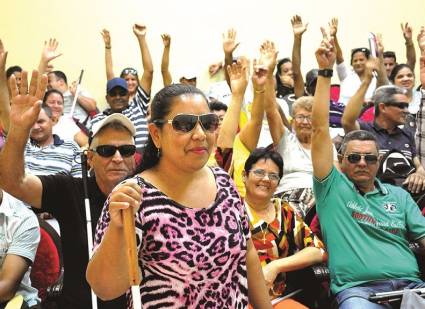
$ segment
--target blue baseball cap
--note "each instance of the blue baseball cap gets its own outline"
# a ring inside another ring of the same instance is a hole
[[[108,93],[113,89],[117,87],[119,87],[127,91],[128,91],[128,89],[127,82],[122,78],[113,78],[107,82],[107,93]]]

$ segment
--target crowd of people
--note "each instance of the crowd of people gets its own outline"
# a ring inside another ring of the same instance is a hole
[[[31,75],[17,64],[6,69],[7,51],[0,40],[0,309],[15,301],[16,308],[95,308],[133,308],[131,269],[135,263],[139,277],[140,300],[145,308],[341,308],[393,308],[390,302],[377,303],[369,298],[375,293],[425,287],[424,276],[409,243],[425,248],[425,35],[425,26],[418,31],[420,83],[415,80],[416,51],[412,27],[407,23],[401,25],[406,47],[406,63],[397,63],[395,53],[384,49],[382,35],[374,36],[373,48],[351,46],[351,69],[344,60],[338,32],[338,19],[334,17],[322,31],[322,39],[315,53],[317,65],[304,75],[301,71],[302,38],[308,26],[298,14],[291,19],[294,40],[291,58],[278,59],[274,41],[261,42],[257,59],[233,56],[238,46],[236,29],[229,29],[223,36],[223,61],[210,65],[211,76],[223,70],[225,79],[210,85],[207,93],[196,88],[196,75],[180,76],[177,84],[169,70],[171,38],[168,34],[161,35],[164,46],[161,67],[163,88],[150,99],[154,70],[146,36],[147,26],[136,23],[132,29],[140,48],[142,71],[130,67],[122,69],[118,77],[114,74],[111,37],[107,28],[101,31],[105,53],[107,109],[100,111],[96,100],[76,82],[69,83],[65,73],[52,67],[54,60],[61,56],[56,39],[45,41],[38,68]],[[59,228],[64,267],[60,296],[49,300],[40,299],[29,278],[40,239],[38,220],[55,219]],[[312,285],[304,280],[291,280],[291,273],[304,271],[317,263],[329,267],[329,284]],[[124,212],[134,213],[135,260],[130,260]],[[400,302],[420,301],[415,294],[405,294]],[[330,85],[335,68],[340,82],[337,87]]]

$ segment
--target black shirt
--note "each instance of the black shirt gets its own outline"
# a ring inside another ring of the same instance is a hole
[[[64,263],[64,279],[63,290],[59,302],[59,308],[64,309],[74,309],[91,308],[91,303],[90,288],[86,280],[85,275],[88,262],[88,251],[86,221],[84,201],[84,193],[83,182],[81,178],[76,178],[66,175],[58,175],[39,176],[43,186],[42,199],[42,210],[50,213],[58,220],[61,234],[62,251]],[[94,177],[90,177],[87,182],[89,195],[92,223],[92,230],[95,231],[96,225],[107,197],[100,190]],[[115,301],[107,302],[98,301],[99,307],[103,309],[110,308],[126,308],[125,303],[125,298],[122,297]]]

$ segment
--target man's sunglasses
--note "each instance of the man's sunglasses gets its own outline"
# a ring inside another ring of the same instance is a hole
[[[400,109],[404,109],[408,108],[409,104],[410,103],[404,102],[389,102],[384,104],[388,106],[393,106],[398,108]]]
[[[192,131],[196,126],[199,121],[204,131],[207,131],[212,133],[216,131],[219,125],[219,117],[213,113],[198,115],[190,114],[178,114],[172,119],[167,120],[159,119],[153,121],[154,124],[159,125],[166,123],[172,124],[173,129],[179,132],[188,133]]]
[[[367,164],[375,164],[378,160],[378,156],[374,154],[364,154],[352,153],[350,154],[345,156],[350,163],[355,164],[359,162],[363,158]]]
[[[128,144],[130,145],[122,145],[118,146],[110,145],[101,145],[94,148],[90,150],[98,154],[102,157],[110,157],[114,156],[117,150],[118,150],[121,156],[124,157],[130,157],[134,155],[136,151],[136,145],[132,145]]]

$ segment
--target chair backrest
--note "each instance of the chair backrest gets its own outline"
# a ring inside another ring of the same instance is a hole
[[[331,101],[335,102],[339,102],[340,92],[340,85],[338,84],[332,84],[330,88],[330,97]]]
[[[39,218],[40,230],[40,241],[30,275],[32,286],[38,289],[40,297],[42,301],[46,299],[46,289],[57,281],[61,275],[63,266],[62,251],[60,237],[53,227],[44,220]]]

